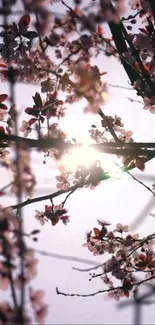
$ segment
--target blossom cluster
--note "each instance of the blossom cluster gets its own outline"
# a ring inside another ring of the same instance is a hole
[[[60,0],[24,0],[25,14],[20,17],[12,18],[12,4],[16,4],[16,0],[11,3],[7,2],[2,9],[4,16],[4,23],[0,27],[0,81],[10,81],[11,95],[0,94],[0,164],[11,172],[12,178],[10,184],[12,192],[21,199],[23,194],[32,196],[36,181],[30,162],[30,153],[26,144],[28,139],[23,143],[16,133],[17,127],[18,110],[14,102],[14,86],[16,82],[32,83],[41,88],[33,95],[33,104],[25,107],[26,120],[24,119],[19,127],[19,131],[23,133],[25,139],[35,130],[39,140],[54,139],[64,140],[64,144],[78,144],[75,139],[68,140],[65,132],[61,129],[59,121],[65,114],[69,105],[79,102],[84,98],[87,103],[83,112],[97,114],[101,119],[101,128],[96,127],[93,123],[89,131],[91,139],[98,144],[102,144],[115,141],[119,144],[128,144],[132,149],[132,131],[126,131],[120,116],[105,115],[102,110],[108,98],[108,86],[105,80],[106,71],[101,71],[96,62],[100,55],[112,56],[120,60],[137,95],[142,97],[144,102],[144,109],[154,114],[155,110],[155,11],[152,1],[142,0],[129,0],[129,4],[132,10],[136,10],[136,14],[127,18],[123,17],[125,10],[125,1],[121,0],[113,1],[94,1],[84,6],[81,0],[74,0],[72,7],[66,1],[61,1],[67,11],[61,15],[55,14],[51,7],[53,3]],[[28,234],[24,232],[20,208],[23,202],[13,207],[17,209],[16,216],[11,208],[0,207],[0,290],[11,289],[12,297],[12,302],[0,302],[0,323],[5,324],[31,324],[35,319],[40,325],[44,323],[48,308],[44,300],[44,292],[33,288],[30,284],[32,279],[37,275],[37,269],[38,261],[33,250],[28,247],[25,238],[36,240],[37,229]],[[136,297],[140,285],[145,281],[153,280],[155,276],[155,255],[154,251],[155,239],[155,233],[141,239],[139,235],[132,235],[126,225],[117,224],[114,230],[109,229],[110,223],[98,220],[99,226],[88,233],[84,246],[95,255],[102,255],[109,254],[110,258],[102,264],[102,273],[91,273],[91,278],[101,277],[102,283],[107,285],[108,296],[118,300],[122,297],[128,297],[131,293]],[[57,195],[68,191],[72,185],[74,189],[68,195],[79,187],[89,186],[92,190],[106,177],[106,173],[103,169],[98,159],[86,166],[80,162],[73,171],[65,165],[59,164],[62,152],[56,148],[40,148],[44,152],[45,162],[47,157],[56,158],[60,175],[56,176],[58,190]],[[51,197],[51,205],[45,205],[44,211],[35,210],[35,218],[43,225],[48,221],[54,226],[61,222],[65,225],[70,221],[67,210],[64,206],[67,198],[60,205],[54,205]],[[144,156],[142,151],[142,155],[121,155],[124,167],[137,167],[143,171],[149,155]],[[22,295],[20,303],[17,299],[19,289],[21,295],[27,285],[28,298],[33,311],[34,320],[29,316],[27,302]],[[111,34],[108,38],[103,27],[104,22],[109,25]],[[137,275],[139,271],[143,276],[143,280],[138,282]],[[63,153],[72,153],[67,148]],[[25,204],[33,202],[29,198]],[[11,143],[18,138],[16,145]],[[12,141],[7,141],[8,135]],[[5,194],[0,190],[0,195]],[[11,103],[9,108],[7,101]]]
[[[76,184],[78,188],[79,184],[80,184],[84,187],[90,187],[90,189],[94,189],[96,186],[100,184],[100,181],[104,179],[105,173],[101,166],[100,162],[97,160],[93,160],[95,161],[85,166],[81,164],[77,164],[75,172],[68,167],[69,166],[59,165],[58,168],[60,171],[60,175],[56,176],[57,182],[58,180],[57,187],[57,188],[61,190],[61,189],[66,190],[71,186]]]
[[[113,141],[113,139],[109,139],[109,129],[107,125],[107,123],[110,124],[110,125],[116,133],[116,136],[117,134],[119,140],[123,142],[133,142],[132,135],[133,135],[132,131],[125,131],[123,122],[119,116],[115,115],[114,117],[110,116],[106,116],[106,118],[101,120],[101,124],[102,128],[100,129],[97,128],[94,124],[92,125],[90,131],[89,129],[90,135],[90,137],[97,143],[109,142],[108,141],[108,140]]]
[[[103,263],[102,268],[102,272],[90,274],[93,279],[100,276],[103,283],[108,286],[107,293],[108,291],[108,296],[117,300],[123,297],[129,297],[130,293],[135,294],[135,289],[137,294],[141,281],[139,284],[137,277],[137,272],[140,272],[144,277],[143,279],[151,280],[155,278],[155,254],[154,250],[155,246],[155,235],[154,233],[144,238],[140,238],[139,234],[130,235],[128,226],[119,223],[114,230],[109,229],[110,223],[103,221],[98,220],[99,228],[93,228],[93,230],[87,233],[86,242],[82,245],[88,248],[89,251],[93,253],[93,255],[103,255],[107,253],[112,256]],[[116,288],[116,283],[119,285]]]
[[[36,210],[35,218],[39,221],[41,225],[42,225],[46,224],[44,223],[50,220],[52,225],[53,226],[54,226],[60,221],[62,221],[64,225],[68,225],[67,224],[70,220],[69,221],[69,216],[65,213],[67,213],[67,211],[64,207],[64,205],[63,203],[59,205],[53,205],[51,206],[45,205],[45,209],[43,212],[41,211]]]

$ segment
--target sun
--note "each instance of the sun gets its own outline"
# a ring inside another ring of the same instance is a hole
[[[63,164],[67,166],[71,171],[76,171],[77,167],[80,166],[88,167],[96,160],[98,160],[98,154],[97,150],[85,146],[85,147],[74,149],[69,153],[71,154],[65,154],[63,157]]]
[[[65,154],[62,158],[61,162],[68,171],[74,172],[76,171],[78,166],[88,167],[92,165],[95,161],[99,161],[101,166],[104,171],[108,173],[111,178],[120,178],[123,173],[121,169],[122,166],[121,161],[116,155],[113,155],[102,152],[100,152],[95,149],[88,146],[84,146],[81,148],[79,148],[71,150],[69,154]]]

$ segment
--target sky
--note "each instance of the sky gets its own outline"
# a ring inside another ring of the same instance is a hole
[[[82,246],[85,241],[85,233],[97,225],[97,219],[104,219],[111,222],[114,227],[118,222],[131,225],[134,232],[142,234],[141,236],[149,234],[155,226],[155,219],[149,215],[150,212],[155,213],[154,201],[154,197],[143,187],[128,176],[126,175],[118,179],[113,179],[102,182],[94,191],[87,189],[79,189],[69,198],[66,204],[70,218],[70,223],[66,226],[60,223],[56,227],[52,227],[49,222],[42,228],[34,217],[36,209],[44,210],[44,204],[50,204],[49,201],[40,202],[35,204],[24,207],[23,212],[25,227],[26,232],[36,229],[42,229],[38,237],[39,241],[36,243],[29,241],[29,246],[44,251],[90,259],[97,262],[101,262],[103,257],[94,257],[87,249]],[[89,282],[89,273],[73,271],[72,267],[79,266],[85,268],[87,265],[52,258],[38,255],[39,260],[38,275],[32,282],[34,288],[46,290],[45,300],[49,305],[49,312],[46,320],[46,324],[132,324],[133,320],[133,307],[119,308],[119,304],[111,299],[107,298],[106,294],[88,298],[80,298],[57,296],[55,288],[57,287],[62,291],[68,293],[79,293],[83,294],[90,293],[103,289],[105,287],[99,278]],[[134,141],[155,141],[155,116],[144,110],[141,104],[130,102],[127,97],[139,100],[133,90],[126,90],[118,88],[109,87],[109,100],[102,108],[105,114],[111,115],[116,114],[122,117],[126,130],[133,130]],[[88,130],[92,124],[100,125],[100,118],[92,114],[83,114],[83,106],[75,103],[74,107],[69,107],[66,119],[62,122],[62,126],[72,137],[76,137],[80,140],[88,137]],[[42,162],[44,158],[42,154],[35,153],[32,157],[33,168],[36,174],[38,182],[33,197],[55,192],[56,190],[56,169],[50,159],[45,166]],[[108,73],[104,78],[109,83],[122,86],[129,86],[127,77],[120,63],[116,60],[101,55],[96,62],[101,71],[107,71]],[[24,85],[16,85],[16,97],[17,107],[23,110],[32,104],[32,97],[36,91],[41,91],[39,86]],[[154,159],[147,163],[145,173],[140,172],[136,169],[132,172],[136,177],[143,181],[150,187],[155,180],[154,170],[155,164]],[[145,306],[142,311],[142,324],[154,324],[155,313],[154,306]],[[141,213],[148,204],[149,208],[142,223],[134,226],[133,222]],[[8,195],[0,201],[4,205],[9,205],[15,202],[12,195]],[[1,186],[6,185],[9,181],[7,173],[4,169],[1,180]],[[0,88],[1,93],[7,92],[7,85],[1,83]],[[63,196],[54,200],[55,205],[62,202]],[[3,292],[0,292],[0,299],[3,299]],[[21,114],[21,120],[26,117]]]

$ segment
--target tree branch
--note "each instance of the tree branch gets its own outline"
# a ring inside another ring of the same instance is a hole
[[[99,290],[93,293],[87,294],[80,294],[76,293],[74,294],[66,293],[59,291],[58,287],[56,287],[56,291],[57,295],[59,295],[71,297],[91,297],[101,294],[108,292],[114,291],[117,290],[122,290],[124,289],[123,286],[118,286],[116,287],[103,290]],[[138,281],[132,284],[133,286],[137,286],[142,284],[150,280],[155,278],[155,276],[150,276],[152,277],[139,281]]]
[[[35,253],[41,255],[49,257],[58,259],[62,260],[71,261],[75,262],[80,263],[91,265],[97,265],[98,263],[94,261],[86,259],[73,256],[71,256],[60,254],[48,252],[36,249],[34,249]]]

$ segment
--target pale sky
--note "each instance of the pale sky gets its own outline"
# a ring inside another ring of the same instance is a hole
[[[35,229],[41,229],[38,243],[29,242],[29,246],[50,252],[86,258],[102,262],[102,257],[94,257],[87,249],[82,246],[85,240],[85,235],[86,231],[97,225],[97,219],[104,219],[111,222],[114,225],[119,222],[125,224],[131,224],[134,219],[138,216],[150,200],[153,204],[148,212],[155,212],[152,195],[143,187],[130,178],[130,175],[118,180],[111,180],[105,181],[93,191],[86,189],[80,189],[72,195],[71,195],[66,204],[70,217],[70,222],[66,227],[61,223],[53,227],[48,223],[42,228],[34,217],[35,211],[37,209],[43,210],[45,204],[50,204],[50,201],[46,201],[27,206],[23,209],[24,213],[25,229],[27,232]],[[54,259],[38,255],[40,261],[38,269],[38,275],[32,283],[36,289],[42,289],[46,291],[45,300],[49,305],[49,312],[46,320],[46,324],[132,324],[133,318],[133,309],[129,307],[118,310],[118,303],[111,299],[107,298],[106,294],[89,298],[77,298],[57,296],[55,290],[57,285],[62,292],[85,294],[100,290],[105,287],[99,278],[89,282],[89,274],[77,272],[72,270],[72,266],[76,266],[87,267],[87,265]],[[132,130],[134,141],[154,141],[155,137],[154,133],[155,127],[155,116],[148,112],[143,110],[142,105],[136,103],[132,103],[125,97],[129,97],[140,100],[133,91],[124,90],[110,87],[109,89],[110,97],[108,102],[103,108],[104,113],[110,115],[116,114],[122,117],[126,130]],[[92,124],[100,125],[100,117],[91,114],[83,115],[83,107],[77,103],[74,107],[70,107],[67,115],[65,119],[61,124],[72,136],[81,139],[87,136],[87,131]],[[46,165],[42,165],[43,155],[34,153],[33,158],[33,167],[37,175],[38,183],[34,196],[42,195],[55,192],[56,181],[55,180],[56,172],[50,159]],[[123,86],[129,86],[127,77],[120,64],[116,60],[102,56],[94,62],[99,66],[101,71],[106,71],[109,73],[104,77],[107,82]],[[32,104],[32,96],[36,91],[40,91],[40,87],[34,86],[18,85],[16,88],[16,95],[17,105],[20,109],[24,109],[28,106]],[[155,164],[154,159],[147,163],[145,172],[143,173],[135,169],[133,172],[137,178],[142,179],[147,185],[151,186],[155,179],[154,169]],[[147,219],[134,231],[144,235],[149,234],[155,226],[155,219],[148,214]],[[155,314],[154,306],[147,307],[143,307],[142,324],[154,324]],[[0,203],[4,205],[13,204],[13,196],[7,196],[2,198]],[[1,186],[8,184],[7,172],[5,171],[1,180]],[[6,84],[2,84],[0,89],[1,93],[7,92]],[[61,203],[63,197],[55,199],[53,203]],[[3,300],[3,293],[1,290],[0,296]],[[148,181],[146,176],[153,177]],[[23,119],[28,118],[24,115],[22,115]]]

